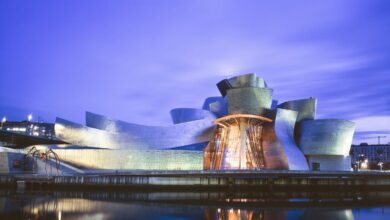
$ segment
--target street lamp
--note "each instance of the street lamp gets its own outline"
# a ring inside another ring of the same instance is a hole
[[[366,158],[364,154],[358,154],[358,158],[357,162],[358,168],[357,166],[358,170],[362,169]]]
[[[1,130],[3,126],[3,125],[6,121],[7,120],[6,117],[3,117],[1,121]]]
[[[383,167],[384,162],[383,164],[383,162],[379,162],[378,165],[380,167],[380,171],[382,171]]]
[[[27,118],[29,120],[27,121],[31,121],[33,117],[31,113],[30,113]]]

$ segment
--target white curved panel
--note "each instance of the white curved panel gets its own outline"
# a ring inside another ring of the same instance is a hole
[[[117,133],[126,138],[127,142],[131,144],[137,144],[155,149],[164,149],[190,145],[200,143],[208,142],[212,137],[215,126],[212,123],[212,119],[204,119],[167,126],[147,126],[130,123],[118,120],[114,120],[104,116],[88,112],[86,112],[86,126],[110,132]]]
[[[303,154],[295,143],[293,134],[294,132],[294,128],[297,116],[297,112],[278,108],[276,109],[275,126],[275,131],[278,138],[285,152],[289,166],[289,170],[308,170],[309,168],[306,159]]]

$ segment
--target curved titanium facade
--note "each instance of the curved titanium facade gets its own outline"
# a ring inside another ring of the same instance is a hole
[[[282,109],[277,109],[273,112],[274,116],[274,123],[265,124],[263,127],[262,136],[262,144],[264,152],[265,164],[267,169],[277,169],[300,170],[308,170],[308,165],[306,160],[303,154],[295,143],[293,135],[294,127],[297,114],[295,111],[293,111]]]
[[[203,170],[203,155],[202,151],[178,150],[149,150],[121,149],[117,150],[101,149],[53,149],[61,159],[62,163],[67,163],[90,169],[106,169],[119,170],[123,169],[128,170]]]
[[[94,147],[103,148],[118,149],[124,146],[126,141],[120,135],[92,128],[89,128],[79,124],[74,123],[64,119],[56,118],[54,129],[55,129],[55,133],[57,138],[71,144],[76,145]]]
[[[251,87],[257,87],[261,88],[265,87],[265,83],[263,79],[258,77],[255,73],[250,73],[248,74],[242,75],[230,78],[228,80],[232,88]]]
[[[308,165],[303,153],[295,143],[293,135],[294,131],[294,128],[297,116],[297,112],[278,108],[276,110],[276,114],[274,122],[274,129],[277,137],[279,141],[283,148],[288,160],[289,170],[308,170]]]
[[[225,98],[221,96],[219,97],[208,97],[204,102],[202,109],[207,110],[213,113],[215,116],[220,117],[227,115],[227,105],[226,98]]]
[[[266,110],[271,108],[272,100],[272,90],[266,88],[250,87],[246,87],[242,88],[230,89],[227,91],[228,109],[228,114],[245,114],[262,115]]]
[[[301,149],[305,155],[348,155],[350,149],[355,128],[355,123],[346,120],[326,119],[320,120],[309,120],[301,122],[300,130],[299,145]]]
[[[307,155],[307,160],[310,167],[310,170],[323,171],[350,171],[351,169],[351,158],[350,156],[340,155]]]
[[[126,139],[128,147],[135,146],[139,146],[151,149],[164,149],[208,142],[212,137],[215,125],[213,125],[211,119],[204,119],[167,126],[147,126],[135,124],[114,120],[104,116],[88,112],[86,112],[86,126],[119,134]]]
[[[214,114],[209,111],[201,109],[189,108],[175,108],[170,111],[171,116],[174,124],[178,124],[188,122],[197,120],[206,119],[214,120],[215,118]]]
[[[112,119],[102,115],[86,112],[86,127],[58,118],[55,125],[55,132],[58,139],[74,145],[115,149],[110,151],[101,149],[74,150],[72,156],[66,155],[69,149],[63,150],[64,155],[70,162],[98,168],[127,169],[199,169],[203,166],[207,169],[272,169],[295,170],[324,170],[347,170],[349,165],[348,158],[349,151],[355,127],[354,123],[346,120],[315,120],[317,100],[313,98],[289,101],[278,105],[272,99],[272,89],[268,88],[264,80],[253,74],[247,74],[220,81],[217,86],[221,93],[222,97],[210,97],[205,100],[203,109],[185,108],[178,108],[170,111],[174,125],[164,126],[145,126]],[[85,151],[83,157],[77,154]],[[219,125],[214,126],[213,121]]]
[[[310,120],[314,120],[316,116],[317,99],[313,98],[308,98],[310,99],[304,99],[288,101],[280,104],[278,107],[283,109],[292,110],[298,112],[297,120],[295,121],[299,122],[306,119]]]
[[[222,96],[226,96],[228,90],[236,88],[251,87],[263,88],[266,87],[265,83],[263,79],[258,77],[253,73],[249,73],[251,74],[247,74],[238,76],[223,80],[216,84]]]

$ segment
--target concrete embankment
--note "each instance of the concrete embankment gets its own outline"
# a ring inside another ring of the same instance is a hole
[[[4,175],[0,176],[0,184],[11,186],[16,186],[28,188],[63,188],[67,189],[76,188],[84,188],[86,189],[97,188],[111,189],[122,188],[163,189],[171,189],[206,190],[210,189],[217,190],[251,190],[255,188],[315,189],[322,188],[332,190],[364,188],[370,189],[375,188],[385,188],[390,190],[390,173],[382,172],[310,172],[288,171],[130,171],[126,172],[93,173],[80,175],[58,176],[16,175]]]

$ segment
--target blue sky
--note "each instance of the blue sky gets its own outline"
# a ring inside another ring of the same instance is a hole
[[[383,0],[357,1],[332,0],[322,1],[214,1],[210,0],[200,1],[148,1],[110,1],[104,0],[64,1],[46,0],[36,1],[0,0],[0,117],[5,116],[10,120],[22,120],[29,113],[51,122],[58,116],[83,123],[85,110],[140,124],[161,125],[170,123],[169,110],[176,107],[201,107],[205,97],[220,95],[214,83],[226,77],[253,72],[265,79],[274,90],[274,98],[282,102],[287,100],[311,97],[318,98],[318,118],[340,118],[354,120],[357,124],[357,134],[354,142],[369,142],[376,143],[376,139],[359,139],[380,134],[389,136],[384,142],[390,141],[390,1]]]

